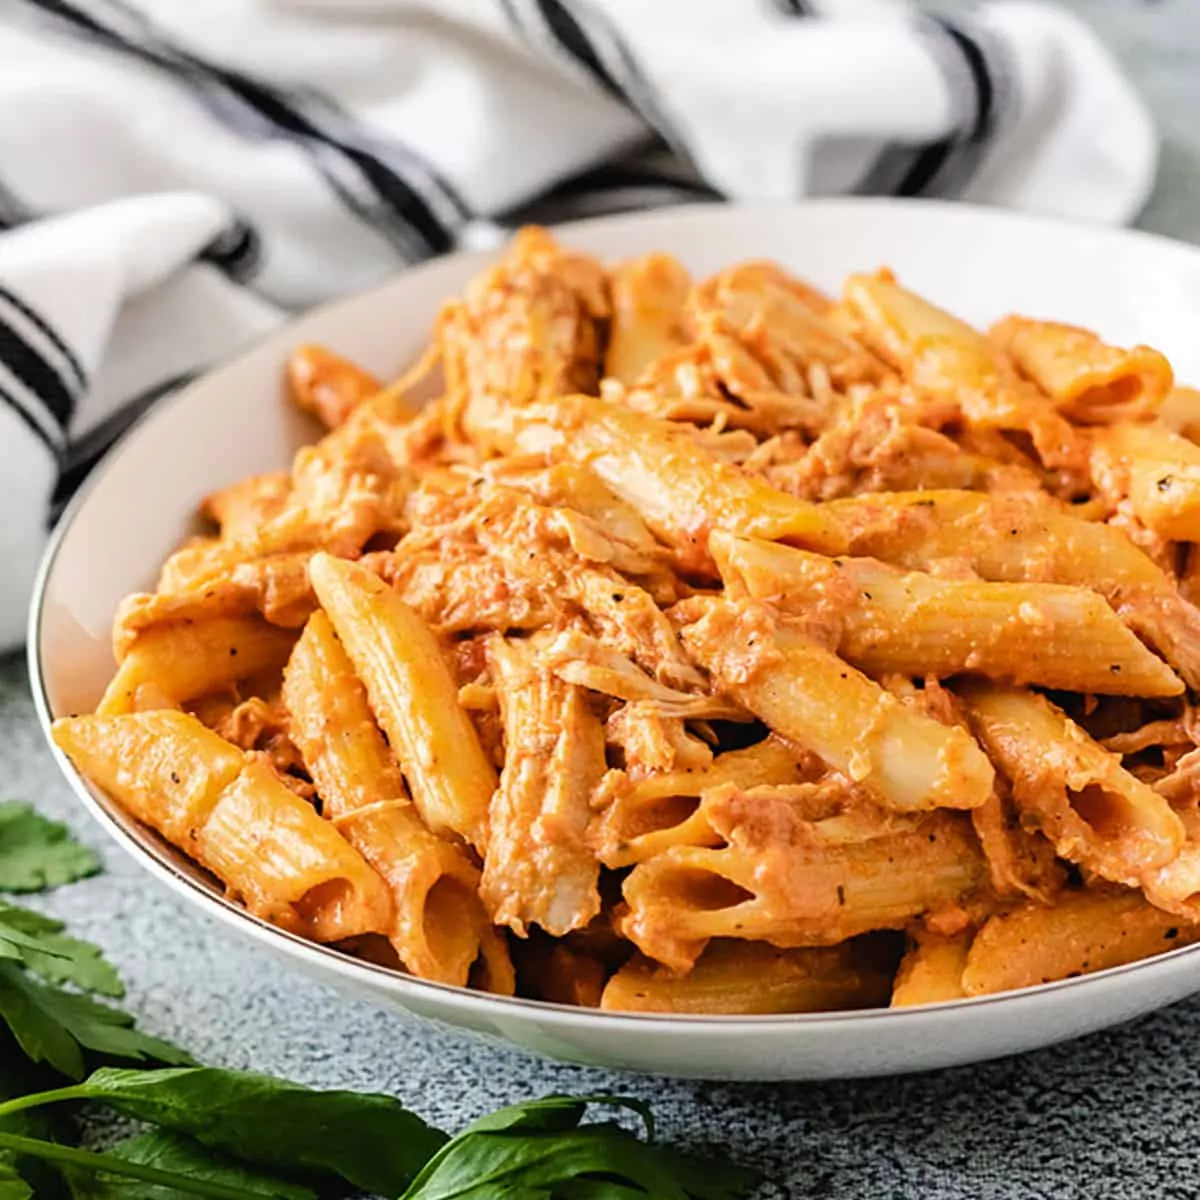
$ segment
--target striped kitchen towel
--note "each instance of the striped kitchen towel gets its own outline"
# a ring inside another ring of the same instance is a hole
[[[903,0],[163,0],[5,0],[0,9],[0,526],[0,648],[18,643],[35,566],[52,521],[74,488],[123,430],[161,394],[293,311],[370,284],[411,262],[491,238],[513,225],[700,199],[773,199],[846,193],[963,198],[1111,222],[1130,220],[1151,188],[1157,144],[1144,107],[1089,29],[1056,7],[1010,0],[970,6],[967,20],[934,19]]]

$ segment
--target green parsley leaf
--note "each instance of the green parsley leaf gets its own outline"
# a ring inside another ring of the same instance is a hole
[[[0,891],[17,892],[33,892],[66,884],[97,873],[101,868],[100,860],[91,850],[72,839],[66,826],[42,817],[26,804],[13,801],[0,802]]]
[[[589,1104],[623,1108],[639,1113],[652,1137],[649,1111],[639,1102],[617,1097],[553,1098],[519,1105],[482,1117],[442,1148],[420,1174],[402,1200],[619,1200],[650,1196],[660,1200],[735,1200],[746,1195],[756,1179],[752,1173],[730,1164],[705,1163],[703,1172],[695,1170],[695,1161],[663,1149],[614,1123],[580,1124]]]
[[[168,1042],[135,1030],[133,1018],[126,1012],[100,1004],[86,995],[70,993],[37,981],[11,962],[0,962],[0,1019],[6,1023],[24,1052],[34,1062],[48,1062],[55,1070],[76,1080],[85,1074],[85,1049],[108,1059],[185,1063],[191,1061],[186,1054]]]
[[[14,1162],[9,1154],[0,1154],[0,1200],[32,1200],[34,1193],[31,1186],[18,1173]]]
[[[85,990],[119,998],[124,990],[115,967],[104,958],[100,948],[91,943],[62,934],[63,924],[34,911],[0,902],[0,958],[18,961],[48,981],[54,983],[72,983]]]
[[[257,1074],[200,1067],[174,1070],[99,1070],[76,1091],[83,1097],[102,1101],[122,1113],[193,1138],[234,1158],[273,1170],[326,1180],[335,1176],[362,1190],[397,1197],[447,1138],[389,1096],[341,1091],[320,1091]]]
[[[182,1183],[189,1180],[221,1183],[242,1188],[250,1196],[272,1197],[281,1200],[316,1200],[317,1194],[310,1188],[269,1175],[207,1149],[192,1139],[171,1133],[153,1131],[129,1138],[109,1148],[105,1154],[125,1161],[179,1174]],[[160,1184],[146,1183],[106,1173],[89,1176],[75,1170],[72,1174],[75,1200],[194,1200],[195,1192]]]

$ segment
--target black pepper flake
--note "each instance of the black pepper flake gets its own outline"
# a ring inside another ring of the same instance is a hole
[[[848,676],[846,673],[841,673],[839,677],[843,680],[847,680]]]
[[[229,653],[231,657],[236,657],[238,653],[237,647],[230,647]]]
[[[838,902],[840,906],[846,906],[844,885],[839,884],[836,889],[837,893]]]
[[[872,594],[868,591],[864,591],[862,594],[865,599],[869,600],[873,599]]]
[[[1010,531],[1010,536],[1017,537],[1020,531],[1016,528],[1012,528]]]
[[[1155,485],[1160,492],[1166,492],[1170,490],[1174,482],[1174,477],[1168,474],[1157,480]]]
[[[615,602],[619,602],[623,601],[624,597],[623,593],[613,593],[612,598]]]
[[[914,507],[924,507],[931,508],[935,507],[935,501],[931,499],[925,499],[914,502]]]
[[[1179,936],[1179,929],[1176,927],[1171,927],[1164,932],[1164,940],[1173,940]]]
[[[170,778],[173,784],[180,784],[180,779],[178,775],[175,771],[170,771]]]
[[[1111,664],[1109,668],[1110,672],[1115,674],[1120,673],[1121,669],[1120,664]]]

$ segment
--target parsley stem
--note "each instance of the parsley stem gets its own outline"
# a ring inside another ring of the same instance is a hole
[[[161,1185],[213,1200],[264,1200],[264,1193],[211,1181],[196,1180],[173,1172],[126,1161],[113,1155],[83,1150],[51,1142],[0,1131],[0,1148],[93,1173],[101,1172]]]
[[[89,1099],[90,1095],[85,1084],[38,1092],[13,1098],[0,1104],[0,1118],[33,1108],[56,1102]]]

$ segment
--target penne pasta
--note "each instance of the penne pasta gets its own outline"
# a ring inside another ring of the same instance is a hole
[[[254,754],[244,754],[188,715],[173,710],[108,717],[96,716],[61,719],[53,727],[55,741],[99,788],[215,875],[253,914],[319,941],[333,941],[387,929],[393,918],[392,900],[382,880],[341,834],[284,784],[274,770]]]
[[[421,818],[433,832],[455,834],[480,851],[487,845],[487,811],[497,783],[495,770],[486,758],[470,719],[458,703],[457,687],[433,635],[416,614],[376,576],[359,565],[317,553],[309,564],[313,587],[368,694],[372,708],[395,753]]]
[[[647,860],[676,845],[720,846],[721,838],[711,827],[703,809],[704,794],[728,786],[746,790],[764,786],[798,784],[806,780],[807,770],[781,741],[772,737],[749,747],[719,755],[705,769],[671,771],[636,780],[615,773],[597,795],[597,811],[589,835],[602,863],[615,870]]]
[[[1171,365],[1160,353],[1143,345],[1125,350],[1108,345],[1091,331],[1070,325],[1011,316],[991,327],[990,339],[1009,356],[1023,375],[1034,382],[1052,401],[1056,409],[1073,420],[1085,424],[1107,425],[1154,416],[1170,392],[1174,383]]]
[[[1142,424],[1121,424],[1097,431],[1093,452],[1093,474],[1102,490],[1115,502],[1126,500],[1138,521],[1163,538],[1184,541],[1200,541],[1200,447],[1157,422]]]
[[[919,930],[915,934],[901,962],[893,984],[890,1006],[896,1008],[961,999],[967,995],[963,985],[963,977],[974,933],[969,929],[951,936],[943,936]]]
[[[814,754],[876,795],[880,803],[899,811],[916,811],[941,806],[968,810],[985,802],[991,792],[993,772],[985,756],[962,729],[948,727],[897,699],[795,627],[774,618],[765,606],[714,601],[706,605],[700,618],[680,631],[685,646],[710,673],[716,685],[784,737]]]
[[[622,891],[629,910],[619,928],[644,954],[679,972],[689,970],[712,937],[766,941],[778,947],[828,946],[873,930],[902,928],[911,918],[927,913],[949,915],[953,921],[985,881],[986,871],[965,816],[940,811],[891,826],[881,823],[846,835],[838,818],[806,822],[786,803],[726,796],[708,808],[709,819],[727,839],[722,848],[677,846],[633,868]]]
[[[480,891],[494,921],[524,935],[532,924],[557,937],[584,927],[601,910],[598,890],[599,862],[586,841],[591,799],[605,772],[604,734],[599,720],[589,707],[584,690],[561,680],[539,660],[536,642],[495,637],[487,641],[487,658],[499,693],[506,748],[504,769],[490,807],[490,831]]]
[[[604,366],[605,375],[631,386],[648,366],[685,343],[683,327],[684,307],[691,284],[689,274],[676,259],[664,254],[651,254],[616,265],[610,275],[612,315]]]
[[[1200,719],[1200,398],[1153,349],[1116,347],[1075,326],[1011,316],[985,334],[881,272],[850,277],[837,303],[770,260],[737,263],[699,280],[664,253],[608,266],[529,228],[440,311],[428,349],[388,383],[319,345],[299,346],[285,365],[285,393],[329,428],[286,469],[217,488],[200,507],[209,528],[166,559],[154,590],[127,598],[112,624],[117,669],[95,715],[57,723],[54,736],[95,786],[218,878],[246,910],[390,971],[552,1003],[667,1014],[780,1013],[956,1001],[1127,963],[1200,938]],[[415,413],[405,396],[437,396]]]
[[[1035,387],[1020,377],[1007,358],[975,329],[898,284],[890,273],[884,271],[875,276],[855,275],[847,279],[842,300],[862,339],[909,380],[921,394],[955,403],[970,426],[1028,433],[1043,463],[1050,468],[1079,468],[1084,450],[1082,440],[1067,420],[1046,404]]]
[[[599,1007],[612,1011],[652,1012],[695,1015],[796,1013],[876,1007],[886,1002],[889,977],[857,963],[851,947],[784,949],[758,943],[724,940],[711,942],[689,973],[681,976],[638,954],[620,969],[606,984]]]
[[[155,708],[170,708],[252,677],[280,671],[295,641],[295,632],[276,627],[256,616],[214,617],[196,620],[184,619],[149,626],[122,643],[120,665],[97,709],[99,715],[112,716]]]
[[[911,569],[940,570],[949,573],[971,572],[986,580],[1000,582],[1051,582],[1091,588],[1104,596],[1132,630],[1160,651],[1190,687],[1200,686],[1200,612],[1182,598],[1164,570],[1114,526],[1078,518],[1047,501],[1018,495],[994,496],[952,491],[896,493],[834,501],[823,507],[830,509],[840,536],[824,541],[814,536],[811,547],[824,553],[872,557]]]
[[[1177,386],[1168,393],[1156,415],[1157,421],[1169,429],[1193,442],[1200,442],[1200,390],[1193,387]]]
[[[437,836],[426,827],[409,797],[398,767],[369,708],[365,692],[325,613],[319,611],[310,619],[291,656],[285,672],[283,698],[290,714],[290,731],[321,798],[323,813],[386,881],[394,902],[393,923],[384,931],[404,967],[415,976],[465,986],[491,924],[478,897],[479,872],[462,847]]]
[[[1138,891],[1089,890],[1066,893],[1052,908],[1030,903],[988,919],[973,941],[962,976],[963,989],[969,997],[1038,985],[1116,967],[1193,943],[1200,938],[1200,925],[1191,925],[1149,904]]]
[[[830,558],[716,530],[709,544],[728,592],[779,603],[780,609],[805,618],[827,610],[838,629],[837,652],[869,675],[890,674],[947,676],[965,672],[1013,682],[1095,693],[1142,696],[1170,696],[1182,693],[1185,687],[1164,662],[1148,651],[1097,593],[1073,585],[1011,584],[942,578],[919,572],[905,572],[868,558]]]
[[[784,494],[712,456],[688,434],[666,422],[596,398],[569,395],[550,404],[531,406],[512,414],[510,445],[524,453],[556,452],[586,464],[639,513],[651,530],[674,549],[684,571],[712,572],[706,541],[712,529],[723,528],[776,540],[806,542],[819,534],[824,545],[839,540],[836,525],[823,509]]]
[[[1034,822],[1054,845],[1059,856],[1079,864],[1102,878],[1131,887],[1139,886],[1145,873],[1171,861],[1179,853],[1185,835],[1182,823],[1162,797],[1123,768],[1118,757],[1105,750],[1047,699],[1030,692],[980,684],[966,684],[960,691],[975,732],[1011,784],[1013,801],[1023,818]]]

